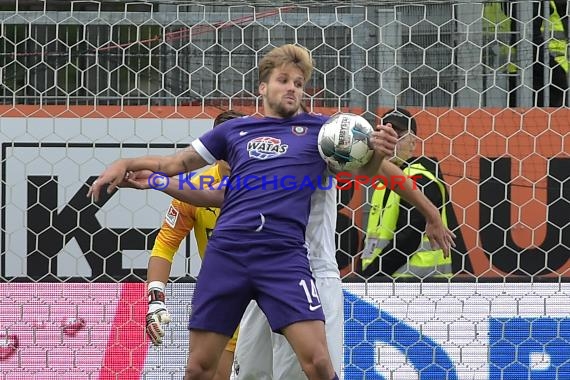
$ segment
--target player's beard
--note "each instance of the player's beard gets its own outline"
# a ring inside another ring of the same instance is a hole
[[[283,96],[281,99],[275,100],[269,95],[267,98],[267,103],[273,112],[281,117],[285,118],[289,118],[299,113],[300,107],[300,103],[298,103],[294,106],[289,106],[285,104],[286,100]]]

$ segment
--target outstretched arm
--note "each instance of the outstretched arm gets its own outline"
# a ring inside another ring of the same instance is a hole
[[[170,276],[171,268],[173,259],[181,243],[188,235],[194,226],[196,207],[172,200],[169,209],[169,216],[171,211],[179,215],[173,220],[166,217],[157,236],[148,263],[147,273],[148,309],[146,316],[146,332],[153,344],[157,346],[162,343],[164,335],[164,326],[170,322],[171,317],[165,302],[165,288]]]
[[[209,163],[201,157],[191,145],[188,148],[174,155],[168,156],[144,156],[135,158],[121,159],[114,162],[108,167],[103,172],[92,185],[86,196],[91,197],[96,201],[98,201],[101,190],[105,185],[109,185],[107,189],[107,193],[112,193],[125,178],[127,172],[131,171],[148,170],[155,172],[161,172],[169,176],[175,175],[178,173],[185,173],[203,167]]]
[[[453,239],[457,236],[444,225],[439,211],[434,205],[423,193],[415,187],[413,181],[405,175],[400,168],[388,160],[383,160],[380,166],[380,173],[388,178],[405,178],[405,182],[400,186],[394,186],[393,190],[397,193],[406,201],[414,206],[426,218],[426,226],[425,230],[432,246],[439,247],[443,250],[445,258],[449,256],[451,247],[456,247]]]
[[[169,185],[164,192],[174,198],[198,207],[213,207],[220,208],[224,200],[224,188],[217,189],[215,184],[211,189],[199,189],[181,188],[177,179],[170,181]]]
[[[186,184],[181,185],[180,181],[175,177],[168,178],[167,187],[157,189],[180,201],[191,204],[198,207],[213,207],[220,208],[224,199],[224,188],[220,188],[220,184],[214,184],[203,189],[193,189]],[[129,172],[125,178],[118,186],[143,190],[153,188],[149,182],[149,180],[154,173],[147,170],[135,172]]]

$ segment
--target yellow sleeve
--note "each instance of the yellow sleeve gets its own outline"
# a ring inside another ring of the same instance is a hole
[[[200,257],[203,258],[205,253],[207,244],[210,238],[210,236],[215,227],[220,210],[218,208],[202,207],[196,208],[195,219],[194,232],[196,239],[197,246]]]
[[[160,230],[155,241],[151,254],[151,256],[155,256],[163,258],[171,262],[181,243],[194,227],[195,219],[196,207],[192,205],[173,199],[169,207]]]
[[[192,178],[191,182],[196,186],[206,189],[210,186],[212,186],[217,183],[221,181],[220,167],[216,164],[205,170],[201,173],[193,178]],[[202,176],[205,180],[200,180]]]

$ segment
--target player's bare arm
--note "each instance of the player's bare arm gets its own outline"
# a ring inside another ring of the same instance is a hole
[[[112,193],[125,180],[127,172],[132,171],[149,170],[155,172],[161,172],[167,175],[175,175],[182,172],[189,172],[207,165],[207,162],[198,154],[194,148],[190,146],[182,151],[170,156],[144,156],[135,158],[121,159],[114,162],[94,181],[86,196],[91,197],[96,201],[98,201],[101,190],[105,185],[109,185],[107,189],[107,193]]]
[[[433,203],[420,191],[414,188],[414,184],[412,180],[406,176],[398,166],[388,160],[385,160],[381,162],[379,173],[388,178],[406,178],[402,186],[394,186],[393,190],[409,203],[413,205],[426,219],[426,233],[433,247],[438,247],[442,249],[445,257],[449,256],[451,247],[455,247],[454,238],[457,236],[443,224],[440,213]]]
[[[183,202],[191,204],[198,207],[213,207],[220,208],[224,199],[224,188],[219,184],[212,184],[211,188],[197,189],[193,189],[186,185],[182,185],[177,177],[170,177],[166,187],[159,190],[172,197]],[[141,190],[153,189],[149,183],[149,177],[155,173],[148,170],[133,172],[127,172],[125,179],[117,186],[121,188],[129,188]]]

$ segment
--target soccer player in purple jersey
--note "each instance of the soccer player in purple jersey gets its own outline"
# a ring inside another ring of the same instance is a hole
[[[148,170],[172,175],[189,172],[220,159],[227,160],[232,170],[220,217],[208,245],[192,302],[189,354],[185,379],[211,379],[221,354],[250,300],[255,299],[267,317],[272,329],[285,335],[293,348],[308,378],[322,380],[338,379],[331,362],[326,343],[323,312],[308,261],[305,234],[311,197],[326,166],[317,149],[317,135],[327,117],[302,113],[300,107],[304,87],[312,72],[312,63],[307,50],[293,45],[284,45],[269,52],[261,61],[259,67],[259,91],[263,99],[264,118],[249,117],[231,120],[193,141],[191,147],[173,156],[147,156],[115,161],[96,180],[87,194],[97,200],[102,187],[108,184],[107,192],[113,192],[129,171]],[[384,156],[393,154],[398,135],[390,128],[382,125],[370,137],[376,153],[371,165],[378,165]],[[305,184],[294,191],[284,190],[280,184],[281,177]],[[231,186],[232,182],[248,178],[248,186]]]

